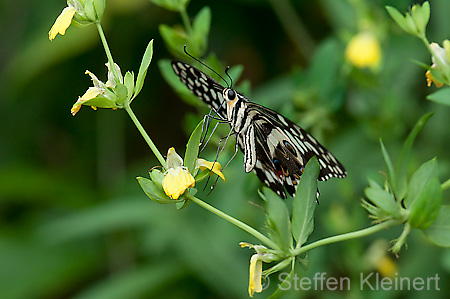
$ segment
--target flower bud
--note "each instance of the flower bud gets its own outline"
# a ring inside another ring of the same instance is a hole
[[[80,27],[86,26],[91,24],[100,22],[105,8],[105,0],[68,0],[68,5],[76,8],[76,13],[73,20],[76,25]]]

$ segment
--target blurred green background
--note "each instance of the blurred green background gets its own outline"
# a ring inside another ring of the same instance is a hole
[[[82,109],[74,118],[70,113],[71,106],[91,84],[86,69],[106,81],[105,55],[94,26],[83,29],[70,27],[65,35],[49,42],[48,31],[66,3],[60,0],[31,1],[19,0],[0,2],[0,298],[247,298],[249,259],[253,251],[239,248],[239,241],[257,242],[237,228],[193,204],[179,211],[172,205],[159,205],[146,197],[134,177],[146,175],[157,161],[124,111]],[[427,101],[424,97],[436,89],[426,87],[424,70],[410,59],[430,63],[429,54],[419,40],[402,32],[389,17],[383,6],[393,5],[403,12],[415,2],[370,0],[268,1],[259,0],[209,1],[192,0],[187,9],[191,17],[207,4],[211,8],[212,22],[207,53],[214,53],[223,63],[245,67],[241,79],[250,99],[276,110],[303,126],[324,143],[347,168],[349,178],[319,184],[321,196],[310,241],[367,227],[372,223],[359,203],[369,177],[382,183],[384,167],[379,144],[380,136],[394,159],[412,126],[426,112],[436,112],[414,144],[411,171],[427,160],[438,157],[442,182],[450,176],[450,148],[449,109]],[[318,272],[326,272],[328,277],[351,277],[352,289],[344,291],[296,291],[286,294],[287,298],[448,298],[450,291],[450,251],[433,245],[418,231],[414,230],[398,259],[388,253],[388,242],[401,233],[395,228],[365,238],[321,247],[308,253],[310,265],[301,275],[312,277]],[[162,154],[172,145],[182,154],[189,134],[208,109],[191,106],[179,98],[162,78],[157,61],[171,57],[158,31],[159,24],[181,24],[181,17],[144,0],[107,0],[102,24],[115,60],[125,70],[138,70],[141,57],[149,40],[154,39],[154,55],[143,90],[131,106]],[[261,185],[255,174],[245,174],[240,152],[225,171],[226,182],[219,181],[212,195],[200,191],[199,197],[229,214],[259,229],[264,226],[264,214],[256,191]],[[383,260],[403,277],[428,277],[438,274],[440,291],[392,291],[359,289],[360,273],[383,272]],[[364,27],[373,30],[380,41],[383,59],[376,70],[352,68],[344,59],[345,46]],[[428,40],[439,42],[450,37],[450,1],[434,0],[431,4],[431,19],[428,29]],[[202,157],[213,158],[217,147],[213,141]],[[254,297],[267,297],[277,286],[273,281],[268,289]],[[234,150],[231,146],[219,161],[225,163]],[[444,195],[444,204],[449,204],[448,191]]]

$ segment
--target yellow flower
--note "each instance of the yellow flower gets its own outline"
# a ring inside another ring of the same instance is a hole
[[[82,104],[87,101],[95,98],[104,92],[105,91],[98,87],[89,87],[88,89],[82,97],[79,97],[78,101],[75,103],[71,109],[71,113],[74,117],[81,108]],[[96,110],[96,106],[90,106],[95,110]]]
[[[166,173],[162,183],[163,189],[167,196],[173,199],[177,199],[189,188],[195,186],[195,180],[189,172],[186,167],[183,166],[183,159],[178,155],[173,147],[168,150],[166,165],[168,169]]]
[[[262,287],[261,281],[262,271],[262,261],[259,256],[259,254],[254,254],[251,258],[250,262],[249,275],[249,285],[248,289],[249,295],[251,298],[255,292],[258,293],[262,292],[263,288]]]
[[[56,36],[58,34],[64,35],[66,30],[70,25],[72,21],[72,19],[76,11],[77,10],[73,7],[69,6],[65,8],[64,9],[60,15],[59,15],[54,24],[49,32],[49,38],[51,42]]]
[[[203,171],[203,170],[208,169],[215,173],[225,181],[225,178],[221,170],[221,164],[218,162],[217,161],[213,162],[207,161],[203,159],[199,158],[198,160],[197,158],[197,168],[201,168],[199,169]]]
[[[352,38],[347,46],[345,54],[346,58],[349,62],[355,66],[360,68],[371,67],[377,67],[381,60],[381,48],[379,42],[374,35],[370,32],[361,32]]]
[[[112,75],[112,71],[109,62],[106,65],[108,69],[108,79],[106,83],[104,83],[97,78],[93,73],[88,70],[84,73],[90,76],[94,86],[88,88],[84,95],[78,98],[77,103],[76,101],[70,111],[74,117],[79,110],[80,110],[82,105],[87,105],[96,110],[97,107],[104,108],[110,108],[114,109],[118,108],[122,108],[121,102],[115,90],[116,86],[116,81],[122,84],[123,82],[123,77],[117,64],[116,63],[114,67],[116,68],[119,78],[115,79],[116,78]]]
[[[253,245],[249,243],[243,242],[238,243],[242,248],[247,247],[254,249],[257,253],[253,255],[250,260],[249,275],[249,284],[248,291],[250,297],[253,297],[254,293],[260,293],[264,290],[261,282],[262,276],[262,262],[270,263],[278,258],[272,254],[268,252],[268,250],[265,246],[259,245]]]
[[[105,8],[105,0],[67,0],[67,6],[57,18],[54,24],[49,32],[49,39],[52,40],[56,37],[58,33],[64,35],[67,28],[72,24],[78,27],[83,27],[92,24],[100,22]]]

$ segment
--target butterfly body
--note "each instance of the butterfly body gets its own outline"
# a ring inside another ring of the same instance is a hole
[[[254,171],[260,180],[268,186],[282,198],[286,198],[286,190],[289,195],[294,196],[300,178],[303,172],[304,167],[311,157],[317,156],[320,166],[319,181],[325,181],[332,177],[337,177],[341,178],[346,176],[346,171],[340,162],[313,137],[293,122],[274,111],[270,109],[250,101],[243,95],[230,88],[224,87],[206,74],[184,62],[174,61],[172,67],[181,80],[194,94],[211,107],[220,118],[228,121],[235,134],[238,146],[244,154],[244,168],[246,172]]]

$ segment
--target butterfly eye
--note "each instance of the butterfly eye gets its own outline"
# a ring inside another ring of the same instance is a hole
[[[235,94],[234,90],[230,89],[227,91],[227,94],[228,100],[233,100],[236,96],[236,92]]]

